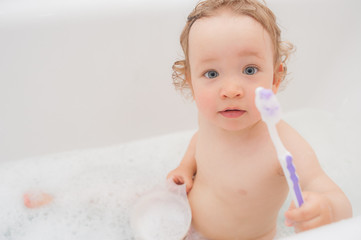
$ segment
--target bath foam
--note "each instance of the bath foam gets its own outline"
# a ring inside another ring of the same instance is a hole
[[[167,239],[172,240],[170,239],[178,240],[183,236],[184,237],[183,231],[176,226],[182,226],[188,220],[181,217],[174,218],[173,216],[181,216],[182,212],[179,211],[179,207],[175,204],[173,205],[169,205],[161,206],[162,202],[150,209],[146,215],[146,218],[144,218],[138,223],[145,229],[142,231],[149,233],[149,235],[147,235],[147,239]],[[168,226],[169,222],[174,223],[173,228],[168,229],[163,226]],[[157,217],[155,221],[154,221],[152,216],[157,216],[161,215],[161,217]],[[177,236],[181,236],[181,237],[177,238]]]
[[[0,202],[1,206],[0,215],[0,240],[43,239],[65,239],[69,240],[90,239],[105,239],[109,240],[132,239],[132,234],[129,224],[129,213],[132,205],[138,197],[166,178],[166,172],[175,167],[184,151],[192,132],[184,133],[166,136],[104,148],[70,152],[35,158],[3,163],[0,168]],[[46,192],[54,196],[54,201],[49,205],[36,209],[27,209],[22,202],[22,194],[29,191],[41,191]]]
[[[0,240],[33,240],[37,239],[68,240],[96,240],[100,239],[115,240],[134,239],[129,222],[130,209],[139,197],[164,180],[168,172],[176,167],[185,151],[189,141],[195,131],[186,131],[104,148],[76,151],[1,163],[0,168]],[[285,114],[285,119],[299,131],[310,143],[314,148],[324,169],[346,193],[350,199],[354,210],[354,215],[361,215],[360,177],[357,170],[361,168],[361,164],[358,158],[361,150],[358,146],[360,135],[358,124],[346,124],[331,114],[311,109],[305,109]],[[54,201],[48,205],[37,209],[27,209],[22,203],[22,195],[29,191],[41,191],[49,193],[54,197]],[[278,221],[278,237],[287,237],[293,235],[293,228],[285,228],[283,213],[289,206],[289,199],[281,209]],[[323,232],[329,232],[333,229],[328,229]]]

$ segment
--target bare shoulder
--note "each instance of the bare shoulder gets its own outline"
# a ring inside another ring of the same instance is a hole
[[[277,128],[283,143],[285,146],[293,155],[298,154],[298,152],[303,152],[303,154],[314,154],[314,152],[312,148],[308,142],[291,126],[287,123],[285,121],[281,120],[277,126]]]
[[[277,127],[281,138],[283,143],[287,149],[293,156],[296,169],[301,181],[301,185],[307,185],[311,180],[321,176],[326,175],[325,174],[320,165],[315,152],[308,142],[292,127],[287,123],[281,120]]]

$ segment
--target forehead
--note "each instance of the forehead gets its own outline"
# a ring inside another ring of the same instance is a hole
[[[192,25],[189,35],[189,57],[194,53],[203,53],[209,55],[216,51],[226,54],[234,53],[235,51],[248,54],[252,54],[264,57],[273,56],[273,50],[271,38],[268,33],[261,24],[251,17],[244,15],[235,13],[227,9],[219,9],[213,16],[200,18]]]

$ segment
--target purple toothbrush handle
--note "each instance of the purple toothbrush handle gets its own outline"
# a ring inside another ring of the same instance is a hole
[[[297,202],[298,202],[298,206],[301,207],[301,206],[304,202],[299,184],[299,180],[297,174],[296,176],[296,171],[295,167],[293,163],[293,159],[291,155],[287,155],[286,158],[287,168],[290,174],[290,177],[293,183],[293,190],[295,194]]]

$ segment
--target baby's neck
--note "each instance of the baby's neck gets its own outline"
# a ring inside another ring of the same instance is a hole
[[[210,122],[206,120],[199,119],[199,133],[214,139],[215,138],[223,142],[238,144],[241,142],[257,141],[260,139],[264,139],[264,135],[268,133],[266,124],[260,120],[253,125],[247,128],[235,131],[227,130],[215,125]]]

